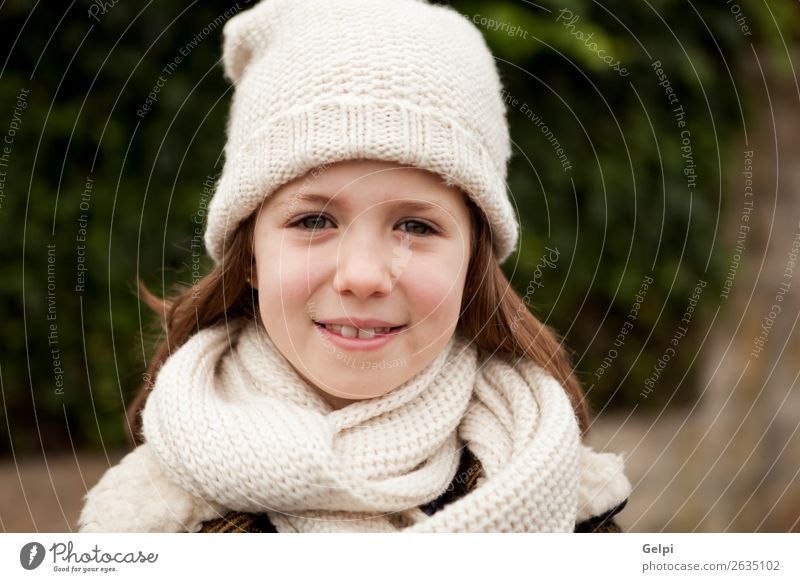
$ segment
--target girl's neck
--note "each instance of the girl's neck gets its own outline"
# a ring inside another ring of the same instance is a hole
[[[335,410],[341,409],[350,404],[356,401],[355,400],[343,398],[333,395],[327,393],[317,388],[315,388],[319,395]]]

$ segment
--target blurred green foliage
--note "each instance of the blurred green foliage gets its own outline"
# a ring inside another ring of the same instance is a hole
[[[730,201],[722,194],[728,166],[740,168],[742,125],[751,113],[753,88],[738,70],[752,55],[751,43],[770,52],[788,73],[784,45],[797,41],[798,5],[740,2],[753,34],[745,37],[725,2],[554,2],[464,1],[450,3],[481,27],[496,57],[508,95],[518,103],[507,107],[515,146],[509,180],[524,227],[519,255],[503,266],[522,295],[547,247],[560,251],[556,268],[546,269],[532,299],[537,315],[564,335],[594,406],[656,406],[691,399],[692,359],[704,333],[703,322],[714,310],[731,249],[720,234],[720,220]],[[230,90],[221,73],[221,26],[209,26],[235,2],[137,3],[73,3],[68,10],[8,0],[0,9],[4,25],[0,133],[16,127],[6,153],[0,215],[2,276],[0,280],[0,377],[6,426],[0,450],[22,451],[66,446],[120,446],[123,441],[122,411],[137,390],[155,339],[154,318],[136,298],[137,276],[163,295],[178,281],[192,282],[192,240],[204,182],[220,173]],[[689,332],[652,397],[644,402],[638,392],[675,331],[698,278],[709,282]],[[675,117],[650,64],[659,59],[686,113],[698,179],[695,189],[688,190]],[[621,327],[645,275],[654,280],[624,347],[600,380],[595,375]],[[622,63],[630,75],[621,77],[570,30],[580,30]],[[166,79],[149,111],[137,116],[161,75]],[[565,171],[551,143],[556,138],[572,166]],[[559,16],[563,8],[580,17],[569,30]],[[164,76],[163,68],[180,55],[182,60],[173,73]],[[532,112],[553,132],[551,140],[530,117]],[[80,264],[86,267],[83,290],[76,290]],[[507,28],[480,24],[481,18],[507,23]]]

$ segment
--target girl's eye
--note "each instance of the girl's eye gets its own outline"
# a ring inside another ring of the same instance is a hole
[[[321,214],[314,214],[301,217],[293,222],[290,226],[302,226],[305,230],[318,231],[324,223],[328,218]]]
[[[292,227],[301,227],[305,230],[315,232],[322,229],[326,221],[331,222],[324,214],[312,214],[298,218],[289,225]],[[402,225],[411,225],[411,229],[406,231],[411,234],[419,236],[429,236],[436,233],[435,229],[426,223],[418,220],[407,220],[399,224]]]
[[[412,228],[411,234],[415,234],[421,236],[428,236],[436,232],[433,228],[426,223],[420,221],[414,220],[407,220],[400,224],[411,225],[415,225],[417,229],[416,233]]]

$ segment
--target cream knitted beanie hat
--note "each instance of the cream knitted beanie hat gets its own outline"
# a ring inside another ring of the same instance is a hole
[[[424,0],[265,0],[230,19],[224,27],[223,63],[226,78],[236,85],[226,131],[225,164],[209,208],[205,240],[210,256],[220,262],[225,244],[236,229],[275,189],[319,166],[350,159],[368,158],[415,166],[438,174],[450,185],[459,186],[484,211],[492,231],[494,255],[502,262],[511,255],[518,241],[518,222],[506,190],[506,167],[511,151],[500,81],[495,62],[479,30],[468,19],[449,7],[433,5]]]

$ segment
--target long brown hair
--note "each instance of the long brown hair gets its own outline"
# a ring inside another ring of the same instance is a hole
[[[470,211],[473,229],[471,257],[463,295],[459,327],[466,337],[471,337],[481,352],[513,362],[524,357],[530,358],[563,385],[574,408],[582,435],[586,436],[589,425],[588,407],[578,380],[574,374],[570,359],[557,334],[534,316],[504,274],[493,253],[488,225],[482,211],[465,195]],[[147,368],[141,388],[127,410],[128,436],[134,445],[142,442],[140,415],[158,372],[168,357],[197,331],[230,319],[258,317],[257,292],[247,282],[253,266],[253,242],[256,212],[240,225],[224,249],[221,261],[194,286],[180,288],[172,299],[162,300],[150,292],[140,280],[139,285],[144,301],[163,318],[162,325],[167,335],[159,344]]]

